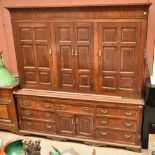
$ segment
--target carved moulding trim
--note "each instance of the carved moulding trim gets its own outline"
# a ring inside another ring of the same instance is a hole
[[[83,6],[85,5],[81,6],[68,6],[70,5],[62,6],[47,6],[49,7],[43,6],[40,7],[36,6],[32,6],[26,7],[28,6],[21,7],[23,6],[19,7],[5,7],[7,8],[11,11],[29,11],[31,10],[36,11],[34,10],[39,11],[53,11],[51,10],[56,11],[54,10],[58,11],[62,11],[65,10],[69,11],[78,10],[95,10],[112,9],[121,9],[119,8],[124,9],[128,8],[131,9],[136,9],[147,8],[153,3],[132,3],[130,4],[107,4],[95,5]]]

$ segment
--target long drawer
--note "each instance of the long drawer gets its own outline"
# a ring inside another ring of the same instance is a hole
[[[57,110],[67,112],[83,113],[93,113],[94,115],[95,111],[95,108],[92,106],[83,105],[82,107],[82,105],[78,105],[64,104],[57,104]]]
[[[42,109],[55,110],[55,104],[52,102],[42,101],[28,100],[18,100],[18,103],[20,107],[27,107],[37,109]]]
[[[135,143],[136,139],[136,134],[134,132],[122,131],[117,130],[101,129],[96,129],[96,139],[100,139],[102,140],[115,142],[128,143]]]
[[[55,123],[51,122],[37,121],[35,120],[21,119],[21,123],[20,126],[22,130],[34,131],[41,132],[52,133],[56,133],[56,127]]]
[[[119,119],[112,118],[102,117],[97,117],[96,120],[96,127],[112,128],[124,129],[131,130],[136,130],[137,128],[137,122],[133,120]]]
[[[104,115],[115,116],[113,117],[117,116],[124,117],[132,118],[136,119],[138,115],[138,114],[137,110],[131,109],[125,109],[113,108],[105,107],[101,107],[96,109],[96,113],[99,115],[103,115],[106,116]]]
[[[41,111],[37,110],[34,110],[36,109],[32,110],[27,108],[20,108],[20,116],[23,117],[28,118],[43,119],[51,121],[55,121],[55,113],[47,111],[48,110],[41,110],[43,111],[39,110]]]

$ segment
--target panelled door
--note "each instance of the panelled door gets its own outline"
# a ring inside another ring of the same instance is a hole
[[[60,79],[58,81],[58,87],[61,88],[68,90],[68,89],[71,90],[75,89],[75,73],[74,58],[73,60],[74,54],[74,46],[73,37],[74,39],[73,32],[73,24],[71,23],[56,23],[58,24],[54,24],[55,33],[56,41],[56,54],[58,66],[58,77],[56,78]]]
[[[56,53],[58,65],[58,86],[64,90],[90,91],[93,90],[93,38],[93,27],[92,23],[58,23],[54,25],[56,40]]]
[[[89,115],[76,115],[76,132],[77,136],[92,137],[93,137],[94,125],[93,126],[94,122],[93,123],[94,119],[93,116]]]
[[[50,24],[46,23],[38,23],[34,22],[36,23],[16,23],[16,26],[18,46],[19,46],[17,50],[19,50],[17,53],[17,62],[18,60],[20,79],[22,76],[21,82],[22,80],[22,84],[32,88],[40,88],[38,89],[45,88],[51,88],[52,84],[51,67],[51,59],[49,55],[50,50],[51,46],[51,39]]]
[[[99,77],[99,85],[100,91],[105,92],[115,92],[115,95],[125,93],[132,93],[130,94],[136,93],[137,89],[138,66],[139,54],[139,46],[140,40],[137,38],[140,38],[140,24],[138,23],[117,23],[112,22],[112,23],[108,22],[110,23],[105,22],[107,23],[99,23]]]
[[[68,135],[75,135],[75,115],[70,113],[64,113],[61,112],[57,113],[57,126],[58,132],[59,134]]]
[[[57,115],[57,127],[58,133],[64,135],[68,135],[72,136],[75,135],[81,137],[93,137],[94,131],[94,116],[92,115],[77,115],[72,113],[58,112]]]
[[[75,25],[74,23],[74,27],[75,45],[75,59],[76,81],[75,86],[76,90],[89,91],[93,90],[93,52],[93,24],[91,23],[76,23]]]

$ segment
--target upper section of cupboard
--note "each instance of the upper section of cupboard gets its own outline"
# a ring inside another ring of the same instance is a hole
[[[143,4],[141,5],[117,6],[75,7],[43,8],[22,8],[10,9],[14,34],[17,60],[20,81],[22,87],[27,88],[45,89],[91,93],[100,93],[110,95],[115,95],[131,97],[141,97],[144,80],[144,55],[146,39],[148,8],[149,4]]]

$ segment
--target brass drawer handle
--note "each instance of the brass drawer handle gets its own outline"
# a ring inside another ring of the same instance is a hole
[[[103,132],[102,130],[101,135],[106,136],[107,134],[107,132]]]
[[[108,121],[106,120],[102,120],[101,123],[103,124],[107,124]]]
[[[49,117],[51,115],[49,113],[45,113],[45,117]]]
[[[63,105],[61,105],[61,109],[64,110],[68,109],[67,108],[67,106]]]
[[[31,104],[27,101],[24,101],[23,105],[24,103],[24,106],[27,106]]]
[[[130,134],[126,134],[125,132],[124,137],[127,139],[131,138],[131,135]]]
[[[46,129],[47,128],[49,129],[53,127],[50,125],[46,125]]]
[[[84,112],[85,111],[88,111],[90,109],[87,107],[83,107]]]
[[[131,122],[125,122],[125,124],[127,127],[131,127]]]
[[[25,111],[26,116],[27,115],[30,115],[30,111]]]
[[[101,111],[104,115],[105,114],[109,111],[107,109],[105,110],[102,109]]]
[[[46,109],[51,107],[50,106],[49,104],[45,104],[45,106]]]
[[[31,122],[26,122],[26,125],[31,126],[32,125]]]
[[[131,112],[125,112],[126,117],[127,116],[131,116]]]

